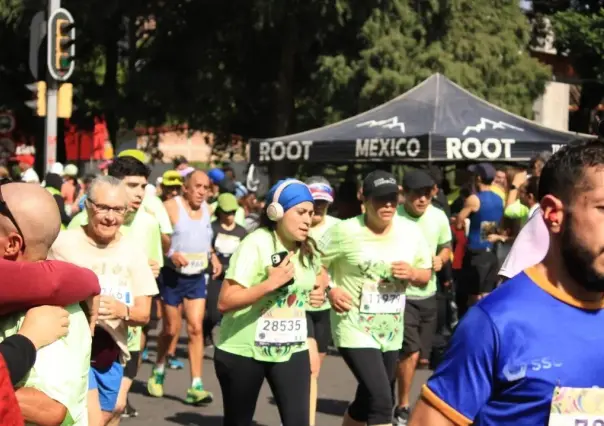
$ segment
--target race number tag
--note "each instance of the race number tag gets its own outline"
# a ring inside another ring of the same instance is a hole
[[[598,388],[578,388],[556,387],[553,395],[548,426],[604,426],[604,389]]]
[[[184,275],[196,275],[201,273],[207,268],[208,264],[208,253],[196,253],[192,254],[188,253],[183,255],[187,259],[188,263],[187,265],[178,269],[178,272]]]
[[[404,311],[406,298],[404,293],[400,291],[396,291],[396,288],[393,283],[382,283],[378,285],[372,284],[364,286],[361,296],[360,311],[361,313],[372,314],[398,314]]]
[[[134,303],[133,299],[132,294],[128,287],[120,285],[120,280],[118,276],[114,275],[102,275],[98,277],[101,289],[101,295],[111,296],[116,299],[116,300],[129,306],[133,306]]]
[[[305,342],[307,338],[307,328],[305,311],[301,309],[289,308],[273,308],[260,318],[257,323],[255,340],[256,346],[285,346],[293,344],[299,344]]]

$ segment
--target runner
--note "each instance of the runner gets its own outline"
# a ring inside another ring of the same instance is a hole
[[[108,176],[116,178],[123,182],[128,196],[128,210],[120,222],[121,223],[120,234],[132,237],[132,241],[146,253],[148,261],[154,276],[158,276],[159,270],[163,264],[162,239],[159,222],[153,214],[142,208],[145,198],[145,190],[150,172],[149,168],[134,156],[139,156],[140,151],[135,150],[123,151],[120,157],[113,161],[108,170]],[[132,354],[126,367],[122,386],[116,407],[116,411],[123,412],[128,416],[133,417],[137,415],[137,410],[127,402],[127,395],[132,382],[138,371],[139,361],[143,335],[141,327],[129,327],[128,332],[128,350]],[[79,229],[88,223],[88,208],[74,217],[67,229]],[[130,151],[133,156],[125,155]]]
[[[452,236],[449,221],[444,211],[431,204],[434,186],[434,182],[430,175],[421,170],[410,170],[405,173],[403,183],[405,202],[398,208],[398,212],[401,217],[418,225],[429,247],[432,258],[432,272],[429,283],[423,287],[414,286],[407,288],[404,316],[404,338],[401,351],[401,358],[397,369],[398,391],[398,403],[395,408],[393,423],[398,426],[406,426],[410,411],[410,393],[414,375],[420,359],[429,359],[437,327],[437,273],[441,271],[443,266],[450,261]]]
[[[485,163],[469,166],[469,171],[474,173],[477,191],[465,199],[464,206],[457,216],[457,229],[465,229],[466,219],[470,220],[468,239],[463,261],[462,272],[463,278],[460,284],[464,286],[463,293],[469,294],[469,304],[473,304],[489,293],[496,287],[498,280],[497,276],[498,264],[497,257],[493,249],[493,243],[488,240],[488,235],[496,233],[503,215],[504,207],[500,197],[491,191],[491,185],[495,176],[495,170],[491,164]]]
[[[331,339],[330,318],[330,305],[327,299],[322,306],[315,308],[307,306],[308,343],[310,358],[311,375],[310,390],[310,425],[314,426],[316,418],[316,409],[318,390],[318,379],[322,363],[327,354]],[[312,194],[314,203],[314,213],[311,224],[310,235],[314,241],[320,241],[325,232],[334,225],[340,222],[340,220],[327,214],[329,207],[334,201],[334,191],[328,180],[321,176],[315,176],[309,178],[306,182]]]
[[[266,377],[272,390],[284,426],[309,426],[310,365],[307,344],[306,305],[320,306],[325,300],[325,287],[319,284],[321,271],[319,257],[312,239],[308,238],[313,212],[313,198],[307,186],[301,182],[293,179],[285,179],[273,186],[267,195],[268,205],[263,214],[261,227],[245,238],[232,257],[219,297],[219,308],[224,314],[220,330],[220,340],[214,355],[216,373],[222,390],[224,410],[224,426],[251,426],[260,389]]]
[[[68,313],[68,332],[66,336],[49,346],[38,351],[35,364],[23,382],[18,384],[17,397],[25,419],[28,423],[45,424],[50,421],[55,424],[88,425],[86,398],[91,342],[91,334],[88,319],[78,303],[64,307]],[[3,258],[21,263],[36,262],[46,259],[50,247],[60,231],[60,215],[53,198],[43,187],[22,183],[8,183],[0,187],[0,197],[10,215],[6,214],[1,217],[0,226],[0,253]],[[26,311],[0,317],[0,340],[16,335],[25,324]]]
[[[599,334],[593,332],[604,328],[604,266],[602,201],[604,197],[604,145],[597,140],[566,145],[554,154],[542,169],[539,186],[539,199],[550,238],[547,254],[543,261],[512,278],[468,312],[456,330],[445,358],[423,389],[422,396],[415,409],[410,422],[413,426],[478,425],[598,425],[602,420],[601,401],[604,394],[604,371],[601,367],[601,346]]]
[[[323,265],[331,274],[332,282],[328,294],[333,310],[331,316],[332,335],[339,352],[359,383],[355,397],[344,417],[343,426],[378,425],[391,425],[393,400],[391,390],[403,337],[403,315],[405,303],[405,291],[408,285],[425,286],[431,278],[432,255],[418,225],[410,221],[395,217],[399,188],[393,176],[385,171],[378,170],[368,174],[363,183],[362,198],[366,213],[339,223],[329,229],[319,244],[323,255]]]
[[[117,425],[125,405],[125,396],[118,407],[118,402],[125,364],[131,357],[129,350],[128,327],[140,327],[149,321],[151,296],[157,293],[157,287],[145,253],[134,233],[124,236],[119,232],[128,209],[127,184],[112,176],[104,176],[94,180],[89,188],[86,203],[87,225],[60,233],[48,257],[70,261],[75,264],[89,267],[97,274],[102,287],[101,307],[99,313],[99,323],[93,339],[88,403],[90,423],[97,425],[101,420],[105,424]],[[130,158],[121,158],[112,163],[111,168]],[[98,418],[102,409],[102,419]]]
[[[232,194],[222,194],[218,197],[216,213],[217,220],[212,223],[213,238],[212,243],[212,247],[222,265],[222,272],[220,276],[210,280],[207,288],[206,315],[204,319],[203,332],[205,339],[205,346],[209,347],[214,345],[212,332],[214,328],[220,321],[221,315],[218,309],[218,298],[226,270],[228,269],[230,258],[236,250],[240,243],[247,234],[246,230],[235,222],[235,213],[239,207],[237,200]]]
[[[186,402],[192,404],[207,403],[212,401],[213,397],[211,393],[204,389],[202,378],[203,341],[202,324],[205,310],[206,284],[204,273],[210,259],[213,269],[213,279],[221,274],[221,265],[211,247],[212,237],[212,230],[210,221],[211,213],[206,199],[210,185],[208,177],[204,172],[197,170],[186,176],[183,188],[183,195],[166,201],[165,205],[174,228],[170,250],[168,254],[170,261],[162,271],[160,294],[163,302],[163,327],[161,335],[158,340],[157,361],[147,385],[149,395],[162,398],[165,373],[165,362],[168,348],[172,339],[180,334],[181,317],[179,305],[183,304],[187,322],[188,350],[191,372],[191,386],[187,391]]]

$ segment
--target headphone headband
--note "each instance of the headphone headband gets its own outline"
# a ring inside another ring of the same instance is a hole
[[[298,180],[294,179],[288,179],[278,186],[273,196],[273,198],[272,202],[275,203],[279,203],[279,199],[283,191],[290,185],[295,183],[305,185],[304,183]]]

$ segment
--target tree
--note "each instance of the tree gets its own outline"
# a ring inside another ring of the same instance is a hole
[[[534,45],[543,38],[543,34],[545,30],[553,31],[554,45],[559,55],[565,56],[569,61],[579,76],[582,88],[579,104],[579,109],[571,119],[571,128],[576,131],[589,132],[594,121],[596,107],[600,104],[604,96],[604,63],[602,59],[604,52],[604,13],[601,2],[597,0],[560,0],[553,2],[539,0],[534,2],[533,7],[534,14],[533,19],[536,29],[536,37],[534,37]]]
[[[344,96],[337,91],[349,90],[350,82],[361,81],[359,100],[355,105],[357,112],[379,104],[408,90],[435,72],[441,72],[465,88],[490,102],[527,117],[531,117],[533,101],[542,94],[550,71],[528,55],[527,49],[530,33],[529,23],[516,3],[503,0],[457,0],[449,1],[393,0],[375,8],[363,26],[361,36],[363,46],[355,57],[325,56],[321,58],[321,75],[327,78],[326,87],[336,87],[332,90],[334,99]],[[351,115],[349,110],[343,115]]]

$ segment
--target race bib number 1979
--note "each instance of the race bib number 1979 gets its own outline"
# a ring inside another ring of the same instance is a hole
[[[255,339],[256,346],[283,346],[302,343],[306,341],[307,337],[307,332],[306,315],[304,310],[292,308],[273,308],[258,320]]]
[[[370,314],[398,314],[404,311],[406,298],[404,294],[400,292],[384,292],[363,290],[361,295],[360,312]]]

